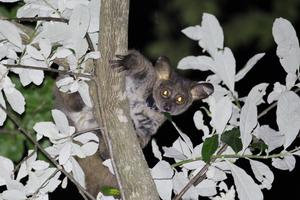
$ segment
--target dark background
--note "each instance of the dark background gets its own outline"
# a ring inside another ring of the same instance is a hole
[[[189,26],[200,25],[203,12],[211,13],[217,17],[224,31],[225,45],[231,48],[236,59],[237,71],[242,68],[249,58],[258,53],[266,52],[266,54],[247,75],[244,79],[235,84],[240,97],[246,96],[254,85],[264,82],[273,84],[277,81],[284,85],[286,73],[280,65],[276,52],[276,46],[272,36],[272,25],[274,20],[279,17],[287,18],[294,26],[299,37],[300,19],[299,21],[300,0],[182,0],[131,0],[130,9],[129,34],[129,47],[139,50],[153,62],[160,55],[168,56],[175,68],[179,60],[188,55],[201,55],[202,51],[196,42],[189,39],[180,31]],[[25,96],[27,104],[26,113],[22,120],[23,125],[29,129],[38,121],[51,120],[50,112],[53,99],[51,93],[54,81],[51,77],[46,79],[41,88],[37,91],[35,85],[23,88],[15,81]],[[297,199],[299,186],[300,168],[298,163],[292,172],[278,170],[271,166],[271,160],[265,161],[274,173],[275,179],[271,190],[263,190],[265,199]],[[12,134],[0,134],[0,154],[8,156],[18,163],[26,149],[32,146],[26,142],[23,137],[15,133],[13,124],[8,121],[4,129],[0,131]],[[195,145],[201,143],[202,132],[196,129],[192,120],[194,112],[205,104],[197,101],[188,111],[181,115],[173,118],[179,127],[192,138]],[[177,139],[178,134],[171,124],[166,122],[160,129],[155,137],[159,146],[170,146]],[[64,191],[60,188],[50,195],[50,199],[61,199],[66,198],[81,199],[76,189],[69,183],[68,189]],[[204,80],[209,73],[189,70],[178,72],[194,80]],[[0,15],[13,16],[19,4],[12,4],[0,6]],[[267,124],[276,129],[275,109],[259,121],[261,125]],[[143,150],[150,166],[153,167],[157,161],[152,154],[150,145]],[[237,163],[252,175],[248,162],[242,159]],[[260,113],[265,107],[259,107]],[[272,85],[267,90],[271,91]],[[299,145],[298,140],[295,145]]]

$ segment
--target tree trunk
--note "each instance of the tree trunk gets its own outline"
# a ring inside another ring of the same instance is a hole
[[[118,73],[110,68],[109,64],[109,60],[114,58],[115,54],[125,54],[127,50],[128,18],[129,8],[129,0],[101,0],[100,23],[99,46],[99,50],[101,54],[101,58],[97,64],[95,71],[95,85],[91,87],[91,94],[94,101],[99,103],[95,105],[96,118],[103,129],[102,131],[112,159],[113,165],[123,200],[154,200],[159,199],[154,183],[151,177],[150,172],[137,138],[129,113],[129,107],[124,88],[124,75]]]

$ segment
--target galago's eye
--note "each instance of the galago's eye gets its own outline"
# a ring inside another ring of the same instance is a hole
[[[160,94],[162,94],[160,95],[164,98],[169,98],[171,94],[170,90],[166,89],[162,89]]]
[[[185,103],[185,100],[183,96],[179,95],[176,97],[176,104],[181,105]]]

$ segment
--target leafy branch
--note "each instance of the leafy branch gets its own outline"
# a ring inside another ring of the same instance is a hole
[[[60,171],[66,176],[75,184],[79,191],[80,191],[90,199],[93,200],[95,200],[95,198],[80,185],[74,178],[74,177],[59,165],[56,160],[54,160],[48,152],[31,136],[31,134],[24,129],[12,113],[11,113],[0,104],[0,108],[5,112],[10,120],[17,126],[19,131],[25,136],[28,138],[31,143],[33,143],[42,154],[47,157],[48,160]]]
[[[80,73],[78,73],[66,70],[62,70],[51,68],[47,68],[32,66],[28,65],[12,64],[2,64],[8,68],[20,68],[25,69],[40,70],[45,71],[52,72],[60,74],[76,76],[79,77],[92,78],[92,75]]]
[[[222,153],[226,150],[228,146],[227,144],[223,144],[217,153],[217,154],[212,156],[211,158],[211,162],[214,162],[216,159],[221,158],[247,158],[264,159],[275,158],[284,156],[294,152],[300,149],[299,147],[294,149],[289,152],[285,152],[277,154],[263,156],[255,155],[239,155],[235,154],[229,155],[222,155]],[[184,194],[188,191],[191,186],[196,185],[203,181],[206,177],[206,173],[210,165],[209,163],[206,163],[202,168],[188,183],[173,199],[174,200],[180,200]],[[270,111],[277,106],[277,102],[274,102],[268,107],[259,114],[258,115],[258,119],[259,119],[265,115]],[[181,166],[179,165],[185,164],[185,161],[190,162],[191,162],[196,160],[187,160],[177,163],[173,164],[172,167]],[[298,93],[300,90],[300,88],[298,88],[293,92]],[[199,160],[203,160],[200,158],[199,156]],[[175,128],[178,130],[177,126]]]

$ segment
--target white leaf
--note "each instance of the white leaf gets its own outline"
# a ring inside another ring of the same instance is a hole
[[[52,47],[50,41],[47,39],[41,39],[39,42],[40,51],[42,54],[44,58],[48,58],[50,55]]]
[[[255,104],[256,103],[245,103],[241,110],[240,121],[240,129],[241,139],[243,146],[243,151],[247,148],[250,143],[252,139],[252,137],[251,133],[257,124],[258,123],[257,118],[257,108]]]
[[[235,79],[236,82],[244,78],[244,77],[254,66],[265,54],[266,53],[261,53],[257,54],[250,58],[244,67],[236,74]]]
[[[227,162],[231,169],[232,174],[237,191],[239,199],[242,200],[261,200],[263,199],[263,195],[262,192],[259,187],[249,175],[241,168],[227,161]]]
[[[185,168],[185,169],[192,170],[196,170],[200,169],[205,166],[206,163],[204,161],[200,160],[194,160],[196,161],[186,163],[181,166]],[[198,156],[201,155],[201,152],[200,152]]]
[[[93,142],[89,142],[87,143],[86,143],[83,145],[81,147],[82,150],[86,156],[90,156],[96,153],[98,149],[98,145],[99,147],[98,143]]]
[[[276,120],[279,128],[280,133],[284,134],[285,138],[284,148],[286,149],[293,142],[297,135],[300,129],[300,97],[293,92],[289,91],[287,91],[282,94],[279,99],[276,112],[277,118]]]
[[[115,174],[114,171],[112,164],[112,163],[111,159],[108,159],[102,162],[102,164],[108,168],[110,172],[110,173]]]
[[[267,143],[268,148],[268,152],[270,152],[275,149],[283,145],[284,143],[284,135],[279,133],[279,132],[272,129],[267,125],[264,125],[260,127],[256,129],[255,129],[254,133],[258,139],[262,139],[263,140],[266,145]]]
[[[263,102],[262,99],[263,97],[266,93],[266,88],[268,87],[268,83],[261,83],[257,85],[252,88],[247,97],[246,102],[251,103],[255,103],[253,104],[258,105],[262,103]]]
[[[63,165],[70,159],[71,155],[72,146],[71,143],[66,143],[61,149],[59,153],[59,164],[62,165]]]
[[[230,90],[230,91],[234,92],[235,75],[236,65],[235,59],[232,52],[230,48],[225,47],[223,51],[217,51],[214,58],[215,60],[215,73],[221,78],[224,83]]]
[[[180,151],[173,147],[163,147],[164,154],[162,155],[165,157],[173,158],[179,160],[184,160],[188,158]]]
[[[229,120],[231,116],[232,112],[232,105],[231,101],[228,96],[226,96],[222,98],[217,102],[216,103],[215,112],[212,112],[212,118],[211,122],[212,126],[217,130],[215,131],[219,134],[222,134],[225,128],[225,127]]]
[[[179,127],[175,124],[176,123],[172,121],[172,124],[180,135],[183,140],[182,142],[186,144],[184,144],[187,148],[188,146],[188,148],[190,151],[191,153],[193,150],[193,145],[189,137],[179,129]],[[177,142],[175,141],[173,145]],[[187,153],[187,151],[185,151],[186,153]],[[179,142],[181,142],[180,140]],[[184,154],[186,155],[188,154],[186,154]]]
[[[44,170],[48,168],[49,167],[49,163],[46,162],[41,160],[37,160],[32,163],[32,168],[36,170]]]
[[[8,3],[20,1],[21,0],[0,0],[0,2],[7,2]]]
[[[79,3],[79,5],[75,7],[73,11],[71,17],[70,15],[69,25],[72,31],[74,31],[79,37],[83,38],[87,32],[90,21],[90,17],[89,10],[87,6],[81,5]]]
[[[14,88],[10,88],[8,89],[4,89],[5,94],[8,102],[14,111],[15,111],[19,114],[22,114],[25,110],[25,99],[22,94],[21,92]]]
[[[277,81],[274,85],[273,90],[268,96],[267,101],[270,105],[273,101],[277,101],[282,93],[285,91],[286,91],[286,87],[283,85],[282,85],[278,82]]]
[[[47,38],[52,43],[68,41],[68,40],[72,34],[72,31],[68,25],[64,23],[56,23],[50,22],[48,23],[43,23],[43,31],[35,38],[33,42],[37,42],[38,41],[42,38]]]
[[[267,188],[269,190],[271,189],[274,178],[274,174],[273,173],[267,165],[261,162],[253,160],[249,160],[250,162],[251,168],[257,180],[262,183],[263,188]]]
[[[2,193],[2,198],[5,200],[26,200],[27,198],[24,192],[22,192],[18,190],[7,190]]]
[[[151,170],[151,172],[153,179],[171,179],[173,176],[174,172],[172,168],[169,163],[163,160],[159,161]]]
[[[296,162],[296,161],[295,157],[292,155],[287,155],[289,156],[284,156],[283,159],[277,158],[273,158],[272,161],[272,166],[273,166],[278,169],[285,170],[293,171],[292,170],[294,169]]]
[[[68,182],[68,177],[65,177],[62,182],[61,186],[64,190],[67,186]]]
[[[298,156],[300,156],[300,150],[297,151],[291,154]]]
[[[177,66],[178,69],[186,70],[188,69],[192,69],[196,70],[205,71],[209,70],[214,71],[214,62],[212,58],[207,56],[197,56],[199,57],[192,56],[189,56],[182,58],[179,62]]]
[[[85,55],[85,60],[90,59],[99,59],[100,57],[100,52],[98,51],[92,51],[94,52],[90,52]]]
[[[209,130],[207,126],[205,125],[204,124],[203,115],[201,111],[196,111],[193,117],[193,120],[195,125],[198,130],[202,130],[204,134],[204,136],[207,136],[209,134]]]
[[[33,128],[38,134],[38,139],[41,139],[42,136],[49,137],[51,139],[57,139],[63,137],[59,135],[57,128],[52,122],[39,122],[35,124]]]
[[[204,13],[202,19],[201,30],[202,28],[202,37],[200,41],[199,40],[199,45],[211,55],[212,55],[213,58],[218,49],[223,49],[224,41],[224,37],[222,28],[219,23],[215,16],[207,13]]]
[[[70,159],[72,163],[72,173],[74,177],[75,180],[78,181],[78,182],[81,186],[85,188],[85,175],[82,169],[76,160],[72,157],[70,158],[72,159]]]
[[[89,28],[88,32],[95,32],[99,31],[99,19],[100,7],[101,1],[97,0],[91,0],[89,4],[88,4],[90,15],[90,21]]]
[[[82,134],[73,138],[74,140],[79,142],[83,144],[88,143],[86,142],[92,141],[99,142],[99,138],[98,137],[95,133],[89,132]]]
[[[274,21],[272,31],[274,39],[278,46],[277,49],[276,53],[280,60],[280,62],[284,69],[287,73],[295,73],[298,68],[299,68],[300,62],[300,52],[299,43],[295,30],[292,25],[289,21],[283,18],[278,18]]]
[[[226,173],[218,168],[212,166],[211,165],[206,173],[207,178],[217,182],[222,181],[227,179]]]
[[[204,197],[208,197],[213,196],[217,194],[216,185],[216,184],[213,180],[205,179],[196,186],[196,191],[197,189],[198,194]]]
[[[172,177],[174,173],[170,165],[170,164],[165,161],[160,161],[151,169],[151,173],[153,178],[158,192],[160,197],[164,200],[171,200],[172,190]]]
[[[44,60],[44,58],[40,51],[39,51],[34,47],[30,45],[27,45],[26,49],[28,54],[29,54],[29,56],[37,60]]]
[[[174,177],[173,178],[173,189],[175,194],[177,194],[188,184],[189,180],[184,174],[183,172],[178,172],[180,173],[175,173]],[[197,190],[194,186],[191,186],[187,192],[183,195],[182,199],[187,200],[193,199],[198,199],[198,195]]]
[[[294,86],[296,82],[298,77],[297,75],[292,73],[288,73],[286,77],[286,86],[287,90],[289,90]]]
[[[79,84],[78,91],[83,101],[88,107],[92,107],[92,103],[91,98],[89,92],[89,87],[87,83],[83,81],[81,81],[77,84]]]
[[[5,111],[0,108],[0,125],[1,127],[4,123],[6,119],[7,115]],[[0,104],[5,108],[6,108],[5,99],[4,101],[3,95],[1,90],[0,92]]]
[[[0,186],[5,185],[11,178],[12,180],[13,174],[14,166],[12,161],[9,159],[5,157],[1,156],[0,157]]]
[[[156,139],[152,139],[151,143],[152,149],[152,153],[153,151],[154,157],[155,157],[160,160],[162,160],[162,156],[158,146],[155,140]]]
[[[1,35],[5,38],[10,42],[15,45],[21,49],[22,49],[22,40],[19,32],[20,32],[16,26],[12,23],[4,20],[0,20],[0,35]]]
[[[70,131],[69,123],[67,118],[65,114],[61,111],[56,109],[53,109],[51,112],[56,126],[61,133],[65,135],[69,135]]]
[[[201,40],[203,36],[202,33],[202,28],[198,25],[194,26],[191,26],[186,28],[181,31],[183,33],[188,37],[193,40]]]

